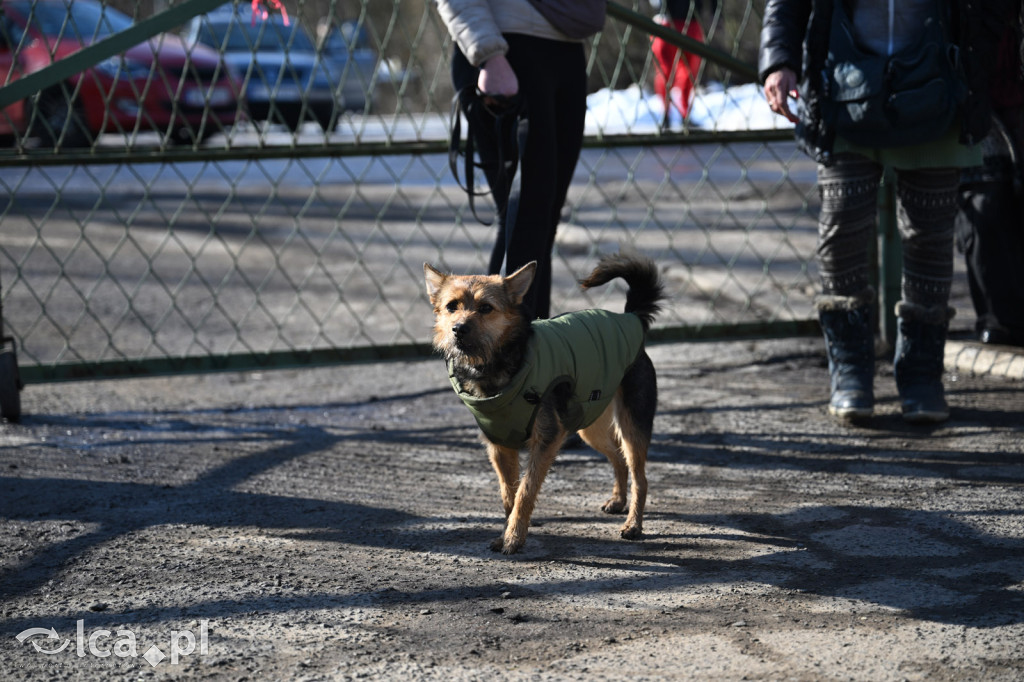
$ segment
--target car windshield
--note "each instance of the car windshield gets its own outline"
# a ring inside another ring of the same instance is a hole
[[[73,39],[83,42],[91,42],[111,35],[129,28],[133,22],[129,17],[110,7],[91,2],[42,2],[30,0],[3,0],[3,8],[5,12],[13,12],[25,19],[29,29],[34,29],[49,37]]]
[[[296,24],[286,27],[281,23],[273,21],[257,21],[254,25],[237,21],[219,22],[205,21],[201,24],[199,41],[215,48],[227,51],[270,51],[313,52],[315,49],[308,35]]]
[[[348,45],[345,39],[338,30],[332,30],[324,39],[323,46],[326,51],[339,54],[348,52]]]

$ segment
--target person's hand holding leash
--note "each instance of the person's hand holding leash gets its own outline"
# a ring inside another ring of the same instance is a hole
[[[504,55],[498,55],[489,59],[480,67],[477,87],[486,104],[491,107],[502,108],[507,105],[508,100],[518,94],[519,90],[518,78]]]

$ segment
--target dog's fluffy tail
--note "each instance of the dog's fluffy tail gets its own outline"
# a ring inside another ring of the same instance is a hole
[[[664,289],[656,264],[649,259],[638,255],[614,254],[602,257],[599,263],[589,276],[579,282],[581,287],[587,289],[602,285],[616,278],[623,278],[629,286],[626,299],[625,311],[638,315],[645,331],[649,329],[661,307],[658,303],[665,298]]]

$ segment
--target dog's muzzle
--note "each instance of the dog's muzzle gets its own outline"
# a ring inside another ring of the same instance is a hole
[[[472,341],[472,336],[470,332],[470,326],[465,323],[457,323],[452,326],[451,330],[455,340],[455,346],[460,350],[467,353],[471,352],[476,345]]]

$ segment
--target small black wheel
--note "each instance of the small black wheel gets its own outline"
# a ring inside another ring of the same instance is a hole
[[[58,86],[40,93],[35,104],[35,113],[31,134],[39,138],[43,146],[55,146],[59,141],[64,148],[81,148],[91,146],[93,139],[85,121],[80,102],[70,100],[68,94],[70,86]]]
[[[303,123],[302,111],[300,105],[292,106],[288,103],[284,104],[278,103],[274,103],[270,108],[265,119],[268,125],[282,125],[290,132],[294,132],[298,130]]]
[[[11,349],[0,351],[0,416],[10,422],[16,423],[20,421],[21,414],[20,391],[21,383],[20,383],[15,352]]]
[[[331,133],[337,125],[338,121],[335,117],[335,108],[332,106],[328,108],[321,108],[313,110],[313,116],[321,128],[326,133]]]
[[[199,132],[198,125],[194,128],[187,125],[174,128],[168,135],[168,142],[175,146],[201,146],[215,131],[210,130],[208,127]]]

